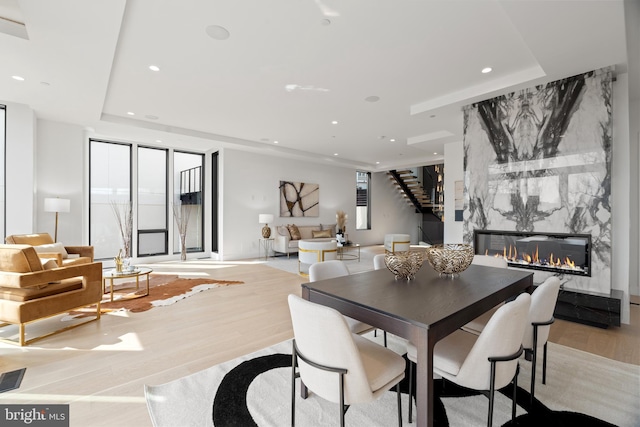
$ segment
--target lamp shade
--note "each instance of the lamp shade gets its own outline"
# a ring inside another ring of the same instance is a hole
[[[259,223],[265,224],[272,223],[274,219],[274,215],[272,214],[259,214]]]
[[[44,198],[44,212],[70,212],[70,199],[52,198]]]

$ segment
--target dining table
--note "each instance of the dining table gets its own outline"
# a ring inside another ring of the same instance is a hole
[[[437,342],[475,318],[501,303],[523,292],[533,292],[533,272],[524,270],[471,265],[464,271],[453,277],[441,275],[425,263],[412,280],[398,279],[387,269],[374,270],[330,279],[302,284],[302,297],[309,301],[331,307],[343,314],[410,341],[417,347],[416,402],[417,414],[416,425],[432,427],[434,402],[433,365],[433,351]]]

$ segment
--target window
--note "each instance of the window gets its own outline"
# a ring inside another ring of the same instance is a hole
[[[118,211],[125,224],[127,214],[131,219],[131,145],[94,140],[90,140],[89,151],[90,162],[89,227],[89,243],[94,246],[94,258],[99,259],[112,258],[118,254],[119,250],[125,247],[121,230],[129,230],[124,232],[129,242],[131,242],[131,227],[120,229],[114,210]]]
[[[186,230],[186,244],[187,252],[196,252],[203,251],[204,224],[203,207],[203,189],[204,155],[191,153],[174,151],[173,160],[173,179],[174,187],[173,204],[176,209],[179,205],[180,217],[184,220],[188,219]],[[173,252],[180,253],[180,237],[175,218],[173,224],[174,235]]]
[[[370,220],[370,188],[371,172],[356,171],[356,230],[367,230],[371,229]]]
[[[166,149],[143,147],[138,147],[138,183],[137,200],[138,256],[163,255],[168,254],[168,220],[167,216],[168,206],[167,199],[168,153]]]

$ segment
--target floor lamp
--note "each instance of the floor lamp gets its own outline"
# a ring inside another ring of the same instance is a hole
[[[44,203],[44,212],[55,212],[55,229],[54,242],[57,242],[58,222],[58,215],[61,211],[66,213],[70,212],[70,199],[52,198],[45,198]]]

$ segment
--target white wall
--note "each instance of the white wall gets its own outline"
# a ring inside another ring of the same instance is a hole
[[[35,167],[36,135],[36,121],[34,111],[26,105],[2,102],[6,107],[6,228],[6,235],[28,233],[33,232],[36,216],[36,184],[35,179],[36,171]]]
[[[300,225],[335,224],[336,210],[343,210],[348,214],[347,231],[349,240],[365,245],[382,244],[385,233],[404,232],[412,234],[412,242],[417,242],[420,215],[415,213],[392,187],[385,173],[372,173],[371,186],[372,230],[356,230],[356,170],[347,168],[276,157],[225,148],[221,153],[221,173],[220,198],[221,202],[220,233],[221,248],[217,257],[224,260],[253,258],[258,256],[258,242],[263,224],[258,224],[258,214],[269,213],[275,216],[274,224],[269,224],[273,231],[274,226],[294,223]],[[282,180],[319,184],[320,207],[319,217],[295,218],[279,216],[279,183]]]
[[[611,232],[612,252],[611,279],[611,288],[623,291],[621,322],[629,324],[629,310],[630,270],[636,270],[635,263],[630,263],[630,233],[631,229],[630,214],[630,196],[631,192],[630,179],[630,170],[632,166],[630,154],[629,121],[628,74],[617,75],[617,81],[613,83],[613,112],[613,154],[611,172],[611,202],[612,228]],[[633,167],[637,168],[639,164],[635,163]]]
[[[85,154],[87,143],[84,130],[79,126],[43,120],[37,120],[38,131],[36,156],[37,182],[36,200],[37,204],[37,215],[35,232],[49,232],[53,238],[55,225],[55,214],[43,211],[44,199],[51,197],[70,199],[70,213],[59,213],[58,230],[58,241],[71,245],[88,244],[88,224],[85,213],[85,197],[84,190],[86,185],[85,178],[86,163]]]
[[[455,181],[460,181],[464,180],[464,158],[463,141],[445,144],[444,151],[444,161],[445,163],[444,170],[445,202],[444,231],[444,243],[458,243],[463,242],[463,221],[455,222]]]

